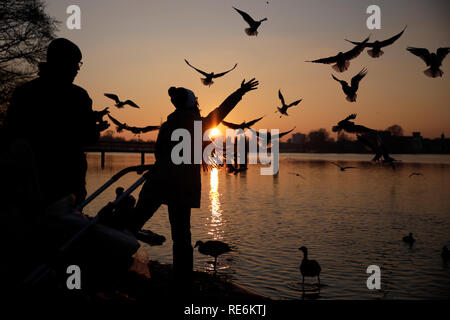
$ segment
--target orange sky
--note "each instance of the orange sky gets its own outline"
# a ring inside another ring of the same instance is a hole
[[[254,128],[275,128],[285,131],[295,126],[297,131],[305,133],[318,128],[326,128],[329,132],[335,123],[353,112],[358,114],[357,123],[382,130],[393,124],[400,124],[408,135],[413,131],[421,131],[425,137],[437,137],[444,131],[450,136],[450,56],[443,64],[444,78],[430,79],[422,73],[427,68],[422,61],[405,50],[407,46],[426,47],[432,50],[450,46],[450,1],[422,1],[410,0],[386,1],[336,0],[274,1],[257,0],[237,1],[202,0],[176,1],[93,1],[47,0],[49,13],[62,22],[58,36],[66,37],[79,45],[83,53],[83,66],[75,82],[87,90],[94,102],[94,109],[99,109],[112,104],[102,93],[111,92],[133,100],[144,108],[139,110],[110,108],[112,115],[122,121],[135,126],[156,125],[174,110],[167,93],[169,86],[182,86],[192,89],[198,97],[202,114],[206,115],[239,86],[242,79],[256,77],[260,82],[259,90],[247,94],[227,118],[231,122],[247,121],[266,115]],[[331,79],[331,66],[303,62],[307,60],[326,57],[353,47],[343,39],[360,40],[371,34],[373,40],[383,40],[401,31],[405,25],[409,25],[404,35],[392,46],[385,48],[385,55],[378,59],[372,59],[364,52],[352,62],[349,71],[336,76],[347,81],[364,67],[368,68],[368,76],[361,81],[356,104],[347,102],[339,84]],[[220,72],[227,70],[237,63],[239,67],[209,87],[203,86],[200,81],[200,75],[186,65],[184,58],[202,70]],[[234,10],[232,5],[248,12],[255,18],[269,18],[260,28],[258,37],[249,37],[243,32],[247,25]],[[368,30],[365,23],[367,18],[366,9],[370,4],[378,4],[382,11],[382,30]],[[65,23],[67,17],[66,8],[72,4],[80,5],[82,15],[81,30],[67,30]],[[277,92],[280,87],[288,103],[302,97],[300,105],[290,110],[289,117],[280,119],[274,112],[279,104]],[[140,136],[145,140],[157,138],[155,132]],[[129,138],[134,135],[120,134]]]

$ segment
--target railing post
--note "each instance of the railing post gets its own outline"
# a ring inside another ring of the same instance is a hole
[[[145,163],[145,152],[141,152],[141,165],[144,165]]]
[[[101,154],[101,168],[103,169],[105,165],[105,151],[102,151]]]

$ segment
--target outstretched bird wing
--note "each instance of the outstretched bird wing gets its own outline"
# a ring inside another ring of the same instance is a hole
[[[236,63],[234,66],[234,67],[227,71],[217,74],[215,74],[213,78],[217,78],[223,76],[229,72],[235,69],[237,65]]]
[[[222,122],[221,123],[227,127],[233,129],[235,129],[236,130],[241,128],[241,125],[240,124],[236,124],[232,123],[222,120]]]
[[[450,48],[448,47],[446,48],[441,48],[437,49],[436,54],[438,58],[440,61],[441,63],[443,60],[447,55],[450,51]]]
[[[251,28],[256,22],[250,15],[245,12],[234,7],[233,7],[243,18],[249,25]]]
[[[294,128],[286,132],[280,133],[278,136],[279,140],[280,139],[284,136],[288,134],[293,131],[296,127],[294,127]]]
[[[332,74],[332,78],[338,82],[342,85],[346,85],[347,83],[346,81],[342,80],[339,79]]]
[[[332,57],[323,58],[315,60],[309,61],[305,61],[307,62],[320,63],[325,64],[329,64],[336,63],[337,61],[337,56],[330,56]]]
[[[422,48],[408,47],[407,50],[413,54],[419,57],[425,62],[427,66],[430,66],[431,62],[430,56],[430,52],[426,48]]]
[[[367,37],[364,41],[357,45],[352,49],[348,51],[343,54],[345,60],[351,60],[359,56],[366,46],[366,44],[368,41],[370,37]]]
[[[334,162],[332,162],[330,163],[340,168],[342,168],[340,165]]]
[[[352,114],[350,115],[345,119],[343,121],[353,120],[356,119],[357,115],[358,114]]]
[[[109,114],[107,115],[112,122],[116,125],[120,127],[124,127],[124,124],[123,124]]]
[[[298,99],[300,100],[295,101],[288,105],[288,108],[298,105],[302,100],[303,99]]]
[[[351,83],[351,87],[357,90],[359,86],[359,82],[365,77],[367,73],[367,69],[365,68],[364,68],[356,75],[352,78]]]
[[[104,93],[105,96],[113,100],[117,103],[121,102],[120,101],[118,96],[114,94],[108,93]]]
[[[250,121],[247,123],[245,124],[249,127],[252,126],[262,119],[265,118],[263,117],[265,116],[261,117],[257,119]]]
[[[406,25],[405,27],[401,32],[394,36],[390,38],[383,41],[380,41],[379,44],[380,47],[385,47],[391,45],[400,38],[403,34],[407,27]]]
[[[198,69],[190,64],[186,59],[184,59],[185,61],[188,65],[189,66],[194,69],[198,72],[207,77],[208,75],[209,77],[209,74],[199,69]]]
[[[401,37],[405,30],[406,30],[407,26],[405,26],[405,28],[398,34],[388,39],[381,41],[378,42],[378,46],[381,47],[383,47],[388,46],[392,44]],[[346,39],[346,41],[347,41],[355,45],[359,45],[363,43],[361,42],[351,41]],[[374,42],[367,42],[365,46],[368,47],[374,47]]]
[[[137,128],[143,133],[154,131],[159,129],[161,127],[159,126],[145,126],[147,127]]]
[[[141,108],[131,100],[127,100],[123,103],[129,105],[132,107],[137,108]]]
[[[283,107],[285,105],[285,101],[280,89],[279,90],[278,95],[280,100],[281,100]]]

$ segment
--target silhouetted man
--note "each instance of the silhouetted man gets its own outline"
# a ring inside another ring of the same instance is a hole
[[[96,142],[101,131],[107,128],[108,124],[101,119],[108,111],[96,112],[92,110],[92,102],[85,90],[72,83],[80,68],[82,55],[80,49],[69,40],[61,38],[51,42],[47,51],[47,61],[39,65],[39,77],[18,87],[13,94],[7,113],[5,125],[8,144],[4,159],[0,159],[8,165],[7,179],[1,181],[1,186],[9,195],[8,200],[0,203],[2,213],[5,212],[6,225],[11,240],[8,245],[14,248],[6,266],[6,271],[9,276],[14,271],[19,278],[31,273],[34,264],[46,263],[55,257],[55,251],[68,241],[74,234],[86,226],[89,221],[74,211],[75,204],[80,202],[86,197],[85,180],[87,164],[83,148],[87,145]],[[140,246],[135,238],[99,224],[95,224],[67,251],[71,252],[59,258],[62,267],[64,263],[80,265],[84,273],[89,279],[88,284],[96,281],[102,285],[110,283],[125,272],[132,264],[134,254]],[[21,248],[32,248],[24,255]],[[59,272],[66,273],[63,267]]]
[[[78,204],[86,197],[85,182],[85,177],[87,165],[83,147],[96,142],[99,137],[99,133],[108,127],[107,122],[102,121],[102,117],[108,111],[96,112],[92,111],[92,101],[86,91],[80,87],[72,83],[80,69],[82,56],[80,49],[72,42],[63,38],[52,40],[47,51],[47,62],[39,64],[39,77],[22,85],[15,90],[8,108],[5,123],[7,135],[10,141],[22,139],[29,143],[34,157],[40,189],[44,205],[48,205],[66,195],[73,194]]]
[[[201,117],[196,97],[192,91],[184,88],[171,87],[168,92],[172,102],[176,110],[168,116],[167,121],[162,124],[157,139],[155,153],[156,160],[154,169],[149,179],[143,186],[135,209],[132,223],[129,227],[132,232],[136,233],[140,230],[147,220],[151,218],[161,204],[167,204],[173,242],[173,260],[174,272],[178,282],[189,281],[193,267],[193,250],[191,242],[190,222],[191,208],[199,208],[201,195],[201,164],[194,164],[194,121],[201,121],[203,132],[218,125],[238,103],[246,93],[257,88],[258,82],[253,79],[248,82],[243,81],[240,88],[227,97],[223,103],[206,117]],[[173,147],[180,142],[172,141],[172,133],[178,129],[185,129],[190,133],[192,149],[190,163],[175,164],[171,156]],[[203,134],[199,138],[203,138]]]

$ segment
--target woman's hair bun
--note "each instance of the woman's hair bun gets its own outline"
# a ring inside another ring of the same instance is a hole
[[[170,87],[168,91],[168,93],[170,97],[174,97],[176,93],[176,88],[174,87]]]

